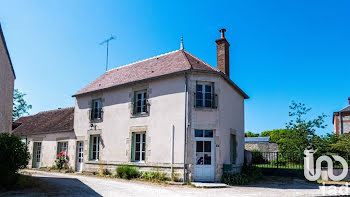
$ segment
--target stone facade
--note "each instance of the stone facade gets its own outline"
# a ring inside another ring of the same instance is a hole
[[[15,77],[11,62],[6,45],[3,33],[2,34],[1,25],[0,27],[0,83],[0,119],[0,133],[3,132],[10,132],[12,129],[12,107],[13,101],[14,83]]]

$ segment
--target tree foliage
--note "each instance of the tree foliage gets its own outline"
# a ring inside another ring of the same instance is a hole
[[[254,133],[250,131],[249,130],[246,134],[247,137],[259,137],[259,134]]]
[[[13,105],[13,111],[12,118],[13,120],[17,119],[26,114],[30,114],[28,112],[28,110],[32,108],[32,105],[28,104],[27,103],[24,99],[24,96],[27,94],[22,93],[17,89],[14,90]]]
[[[25,168],[28,163],[30,156],[29,152],[27,151],[27,147],[25,143],[21,141],[21,139],[17,136],[7,133],[1,133],[0,136],[0,179],[6,179],[2,177],[6,177],[14,175],[19,169],[21,169]]]

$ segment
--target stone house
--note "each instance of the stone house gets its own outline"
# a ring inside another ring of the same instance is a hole
[[[117,166],[125,164],[139,167],[140,171],[156,169],[163,171],[175,177],[179,180],[204,181],[221,181],[221,176],[224,168],[239,171],[244,163],[244,100],[249,97],[229,78],[229,44],[225,37],[223,28],[220,38],[216,40],[217,48],[217,68],[211,66],[182,48],[179,50],[109,70],[72,96],[76,98],[74,114],[74,128],[77,144],[84,147],[81,151],[84,156],[81,165],[83,171],[97,171],[102,167],[114,172]]]
[[[12,107],[13,101],[14,85],[14,81],[16,77],[14,71],[7,47],[2,29],[0,23],[0,133],[5,132],[11,132],[12,128]]]
[[[262,152],[278,152],[278,147],[277,143],[270,142],[270,137],[245,137],[245,150],[252,151],[256,150]]]
[[[56,157],[59,152],[63,151],[67,153],[69,161],[68,166],[69,168],[81,170],[76,165],[76,150],[80,147],[77,147],[73,125],[74,121],[74,107],[69,108],[59,109],[41,112],[34,115],[25,116],[18,119],[14,122],[15,127],[12,133],[21,137],[27,144],[31,157],[28,168],[50,167],[56,164],[55,163]]]
[[[350,96],[348,99],[349,103],[348,106],[339,111],[333,113],[333,117],[334,133],[339,135],[340,134],[350,133]]]

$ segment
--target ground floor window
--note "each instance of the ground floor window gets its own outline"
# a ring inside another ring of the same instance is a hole
[[[90,149],[89,159],[92,160],[97,160],[99,159],[100,141],[100,136],[98,135],[91,135],[90,138],[90,146],[89,151]]]
[[[62,152],[62,151],[66,153],[68,152],[68,142],[58,142],[57,150],[57,154],[61,154],[59,153]]]
[[[145,159],[146,141],[146,136],[145,132],[141,133],[133,133],[132,136],[132,161],[144,161]]]

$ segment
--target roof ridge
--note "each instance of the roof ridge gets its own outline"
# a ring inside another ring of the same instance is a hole
[[[190,67],[189,69],[193,69],[193,67],[185,53],[185,50],[183,49],[179,51],[183,52],[182,53],[182,54],[186,60]]]
[[[105,72],[105,73],[118,69],[127,67],[135,64],[138,63],[150,60],[155,58],[159,58],[159,57],[174,53],[179,51],[181,50],[177,50],[169,52],[159,55],[148,58],[138,61],[124,65],[111,69]]]
[[[14,122],[20,119],[21,118],[29,117],[37,115],[43,113],[56,111],[70,109],[70,108],[74,109],[74,107],[67,107],[65,108],[55,109],[43,111],[38,112],[38,113],[25,116],[22,116],[15,120],[14,121]]]
[[[212,66],[203,60],[195,56],[189,52],[185,50],[183,50],[184,52],[197,60],[202,62],[207,66],[208,66],[212,69],[216,71],[220,72],[218,69]]]

